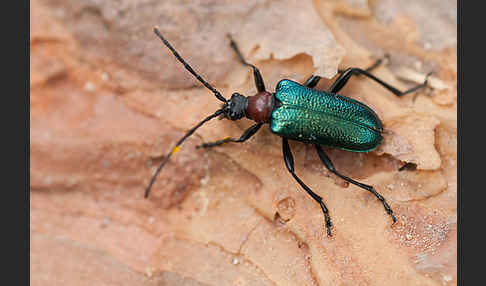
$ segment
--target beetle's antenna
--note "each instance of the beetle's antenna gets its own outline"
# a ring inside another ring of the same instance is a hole
[[[216,98],[225,103],[227,103],[227,100],[222,96],[220,92],[216,90],[213,86],[203,79],[199,74],[195,72],[191,66],[187,63],[185,61],[179,54],[171,45],[162,35],[158,29],[158,27],[154,27],[153,29],[155,33],[169,49],[178,60],[183,64],[185,68],[201,82],[204,86],[210,90],[215,94]]]
[[[159,166],[157,170],[153,176],[152,177],[149,184],[146,189],[144,197],[147,198],[149,194],[151,188],[156,178],[164,166],[168,161],[171,156],[179,151],[180,147],[180,145],[200,127],[208,121],[218,116],[224,112],[224,109],[219,109],[213,114],[207,117],[192,128],[182,137],[172,149],[170,153],[166,156]]]

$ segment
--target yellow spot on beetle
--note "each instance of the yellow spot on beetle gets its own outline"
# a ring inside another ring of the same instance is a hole
[[[222,142],[223,140],[222,145],[228,142],[230,140],[227,140],[231,137],[227,136],[222,140]]]
[[[176,153],[180,150],[180,146],[176,146],[176,148],[175,146],[171,153],[171,155],[175,154]]]

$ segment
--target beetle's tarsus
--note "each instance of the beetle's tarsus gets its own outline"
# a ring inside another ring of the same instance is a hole
[[[397,222],[397,221],[396,217],[392,214],[390,214],[392,217],[393,222],[392,225],[396,224]]]

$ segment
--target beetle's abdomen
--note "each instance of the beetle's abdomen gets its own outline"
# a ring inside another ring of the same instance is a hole
[[[310,89],[290,80],[281,80],[277,86],[275,96],[278,106],[272,111],[270,126],[272,132],[284,137],[305,142],[333,147],[355,152],[365,152],[373,150],[381,143],[383,126],[379,118],[372,109],[360,102],[340,95]]]

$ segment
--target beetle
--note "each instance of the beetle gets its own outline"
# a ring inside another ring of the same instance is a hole
[[[354,68],[339,71],[339,76],[327,91],[320,91],[313,89],[322,77],[315,75],[310,76],[303,84],[287,79],[281,80],[277,85],[274,93],[268,92],[265,87],[263,79],[259,69],[245,60],[232,37],[228,35],[231,47],[235,52],[240,62],[253,69],[254,81],[258,92],[254,95],[247,97],[237,92],[233,93],[229,100],[224,97],[210,84],[206,81],[185,61],[160,32],[156,26],[154,31],[164,44],[192,75],[214,94],[217,99],[223,102],[222,107],[193,127],[181,138],[164,158],[153,175],[145,191],[146,199],[155,180],[172,155],[178,152],[182,143],[200,127],[213,118],[220,117],[235,121],[245,117],[256,122],[250,127],[238,138],[227,137],[217,141],[200,144],[197,148],[210,148],[230,142],[241,143],[252,137],[265,124],[269,124],[271,132],[282,138],[282,149],[284,162],[288,171],[297,182],[320,206],[324,215],[327,235],[331,237],[331,229],[332,225],[328,209],[322,198],[313,191],[295,174],[293,156],[287,140],[294,140],[313,145],[321,161],[329,171],[346,181],[370,192],[382,203],[385,210],[391,217],[394,224],[397,220],[391,208],[383,196],[378,193],[372,186],[361,183],[341,174],[337,171],[332,162],[325,152],[322,146],[336,148],[352,152],[368,152],[377,148],[382,141],[383,125],[377,114],[370,107],[359,101],[338,94],[352,76],[365,76],[373,80],[397,96],[402,96],[426,87],[429,73],[422,84],[417,85],[403,92],[371,74],[370,71],[381,64],[382,59],[377,60],[373,65],[366,69]]]

